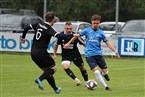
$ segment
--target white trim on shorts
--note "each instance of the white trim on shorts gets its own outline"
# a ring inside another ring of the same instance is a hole
[[[62,65],[65,64],[70,65],[71,62],[67,60],[68,61],[64,60],[66,61],[62,61]]]

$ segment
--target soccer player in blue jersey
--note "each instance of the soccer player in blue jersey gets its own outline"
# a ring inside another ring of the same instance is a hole
[[[99,68],[100,67],[102,71],[101,73],[103,75],[108,82],[110,79],[108,74],[108,70],[107,65],[102,55],[101,45],[101,41],[105,42],[108,47],[113,51],[114,51],[118,59],[119,58],[121,57],[119,56],[117,51],[114,47],[108,40],[105,35],[103,31],[99,29],[99,24],[101,20],[101,16],[97,14],[96,14],[91,17],[91,19],[92,27],[88,28],[86,28],[78,34],[77,34],[79,38],[79,36],[83,36],[84,35],[86,39],[86,43],[85,56],[86,60],[89,65],[90,69],[94,72],[95,75],[98,80],[106,90],[111,91],[110,87],[107,85],[100,73]],[[65,48],[69,47],[70,43],[76,39],[76,37],[74,37],[64,46]]]

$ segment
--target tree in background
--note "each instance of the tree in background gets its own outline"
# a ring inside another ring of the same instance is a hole
[[[143,0],[120,0],[120,20],[124,21],[123,20],[125,21],[133,19],[145,19],[145,1]]]
[[[101,15],[102,17],[102,21],[115,21],[116,2],[116,0],[47,0],[47,11],[54,11],[56,15],[57,16],[59,17],[61,21],[83,21],[90,22],[90,17],[94,14],[96,13]],[[119,21],[125,21],[133,19],[144,19],[145,15],[145,1],[143,0],[119,0]],[[19,10],[19,9],[23,9],[34,10],[36,14],[42,17],[43,17],[43,12],[44,0],[0,0],[0,8],[7,8]]]
[[[54,10],[58,16],[59,16],[62,21],[67,21],[65,20],[70,21],[68,20],[75,21],[89,21],[90,17],[92,14],[93,13],[95,13],[96,9],[94,8],[95,6],[95,2],[94,4],[93,0],[91,2],[87,0],[69,0],[69,2],[66,0],[60,0],[62,1],[55,0],[57,1],[53,3],[55,6]]]

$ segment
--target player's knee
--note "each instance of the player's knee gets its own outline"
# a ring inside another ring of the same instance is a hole
[[[55,73],[57,71],[57,67],[55,66],[51,68],[54,70]]]
[[[93,72],[97,75],[100,75],[100,71],[98,70],[97,70]]]
[[[99,67],[97,66],[93,68],[92,71],[94,72],[100,69],[97,68]]]
[[[55,73],[57,70],[57,68],[55,68],[54,71]]]
[[[102,73],[103,75],[108,74],[109,70],[108,72],[108,69],[102,69]]]
[[[62,64],[62,68],[64,69],[68,69],[69,67],[69,65],[67,64]]]
[[[80,66],[82,67],[79,67],[80,71],[82,71],[86,70],[84,66]]]

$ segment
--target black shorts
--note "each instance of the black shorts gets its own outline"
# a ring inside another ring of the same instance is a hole
[[[55,66],[55,62],[52,57],[51,57],[49,53],[45,52],[41,53],[43,52],[39,53],[41,52],[37,53],[36,52],[34,53],[35,52],[31,53],[31,57],[34,62],[42,69],[43,68],[53,68],[51,67]]]
[[[63,56],[62,61],[72,61],[78,68],[84,66],[84,63],[81,57],[82,56],[73,57],[75,56],[67,56],[69,57],[64,57]]]

